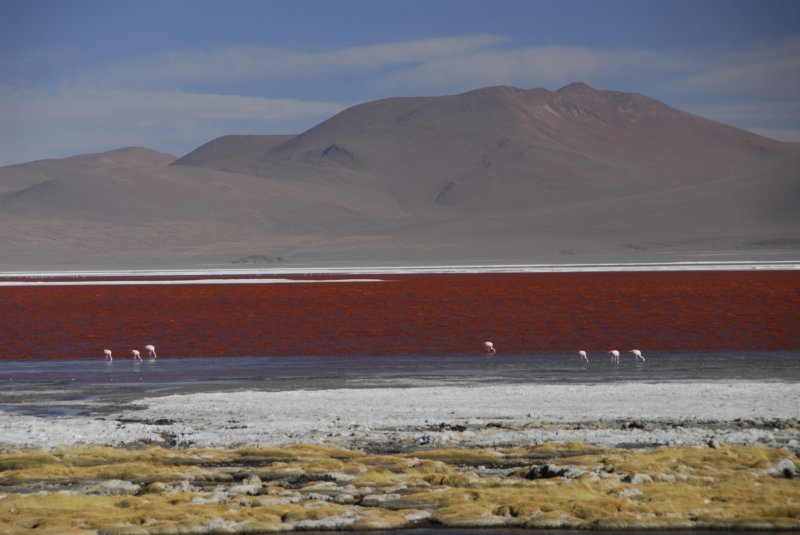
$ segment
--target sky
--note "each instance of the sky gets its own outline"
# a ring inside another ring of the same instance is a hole
[[[686,111],[784,141],[800,141],[800,0],[85,0],[0,0],[0,165],[109,150],[127,146],[144,146],[180,156],[218,136],[230,134],[298,134],[354,104],[387,97],[454,94],[486,86],[504,85],[555,90],[577,80],[598,88],[645,94]]]

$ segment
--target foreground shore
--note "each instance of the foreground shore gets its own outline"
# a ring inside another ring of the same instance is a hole
[[[27,451],[0,455],[3,483],[0,498],[0,533],[108,533],[131,534],[245,533],[321,529],[355,530],[424,527],[503,527],[613,529],[800,529],[800,487],[793,457],[787,450],[717,444],[706,446],[637,450],[597,448],[580,441],[520,448],[468,449],[427,449],[401,454],[377,454],[318,446],[294,446],[285,448],[201,449],[172,450],[160,448],[131,450],[96,447],[75,450]]]
[[[242,533],[321,529],[376,529],[428,527],[548,527],[590,529],[800,529],[800,499],[798,398],[794,382],[733,381],[554,385],[524,384],[277,391],[216,391],[138,398],[116,407],[98,406],[92,415],[67,417],[0,414],[0,533]]]

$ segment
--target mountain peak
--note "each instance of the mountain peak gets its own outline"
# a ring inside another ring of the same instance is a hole
[[[577,94],[584,93],[593,92],[596,90],[588,85],[582,82],[573,82],[557,90],[557,93],[562,94]]]
[[[102,164],[141,166],[156,166],[167,165],[173,162],[177,158],[174,155],[160,152],[156,150],[138,146],[133,146],[97,153],[83,154],[67,158],[71,160],[93,161]]]

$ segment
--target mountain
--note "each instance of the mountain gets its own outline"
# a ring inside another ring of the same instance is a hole
[[[106,152],[80,155],[61,159],[51,159],[39,160],[21,164],[0,167],[0,193],[17,191],[40,182],[44,182],[50,179],[71,176],[80,176],[87,172],[106,169],[138,167],[148,167],[165,166],[175,161],[176,156],[141,147],[127,147]]]
[[[223,171],[241,171],[251,175],[255,168],[248,169],[246,162],[253,162],[274,146],[289,140],[294,136],[288,135],[227,135],[213,140],[175,161],[176,165],[194,166]]]
[[[680,111],[642,95],[594,89],[578,82],[557,90],[491,87],[451,96],[383,99],[354,106],[297,136],[223,136],[178,159],[141,148],[0,168],[0,246],[14,257],[1,263],[87,262],[154,265],[282,259],[292,262],[363,262],[532,261],[598,257],[640,259],[667,254],[682,256],[726,252],[795,255],[800,249],[800,218],[795,206],[800,197],[800,144],[782,143]]]
[[[548,206],[563,199],[566,188],[578,199],[612,198],[623,193],[654,191],[666,187],[696,184],[757,170],[798,150],[790,146],[682,112],[642,95],[596,90],[577,82],[554,92],[542,89],[524,90],[508,87],[486,88],[455,96],[385,99],[352,107],[306,132],[284,142],[265,144],[260,152],[253,150],[226,170],[301,181],[336,180],[385,191],[410,208],[434,204],[464,206],[474,209],[503,209],[521,201]]]

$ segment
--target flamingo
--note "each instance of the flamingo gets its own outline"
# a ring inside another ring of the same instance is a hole
[[[112,355],[112,351],[108,349],[105,349],[103,350],[105,358],[107,361],[111,361],[113,360]]]
[[[608,352],[611,356],[611,358],[612,362],[616,363],[620,363],[620,354],[618,350],[612,350]]]
[[[642,354],[640,350],[637,349],[633,349],[629,351],[635,356],[636,360],[640,360],[645,363],[645,359]]]
[[[589,362],[587,354],[587,352],[583,350],[579,350],[578,353],[578,354],[580,357],[582,362],[586,362],[587,363]]]
[[[147,351],[148,352],[148,356],[152,358],[153,359],[157,359],[155,348],[153,345],[145,345],[144,347]]]
[[[493,343],[490,341],[485,341],[484,344],[484,352],[490,355],[494,355],[496,353],[496,349],[494,347]]]
[[[142,362],[142,359],[139,351],[134,349],[135,350],[131,350],[131,354],[135,362]]]

